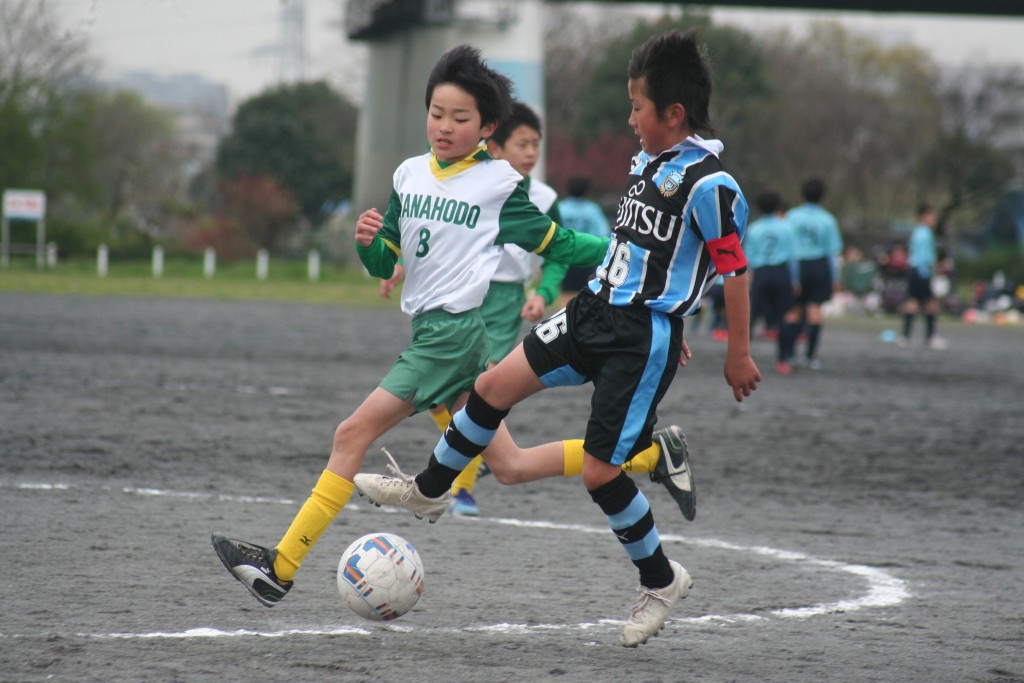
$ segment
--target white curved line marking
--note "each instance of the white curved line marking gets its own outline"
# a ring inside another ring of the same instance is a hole
[[[906,582],[878,568],[818,558],[801,553],[764,546],[745,546],[718,539],[704,538],[689,538],[672,534],[662,534],[661,541],[671,543],[682,543],[699,547],[748,553],[854,575],[865,580],[868,586],[866,593],[857,598],[806,606],[775,609],[765,613],[773,617],[802,619],[828,614],[894,606],[908,599],[911,595]],[[78,633],[80,637],[115,639],[167,639],[257,637],[369,635],[374,631],[356,627],[321,629],[291,629],[279,631],[258,631],[245,629],[230,631],[202,627],[176,632],[128,633]],[[520,635],[573,630],[580,631],[621,627],[622,620],[604,620],[571,624],[519,624],[509,623],[485,624],[454,628],[398,625],[376,625],[372,628],[406,632],[459,633],[471,632]],[[297,501],[285,498],[226,495],[134,487],[125,487],[120,490],[129,495],[215,500],[225,502],[296,505]],[[607,528],[542,521],[533,521],[508,518],[477,518],[460,521],[591,534],[608,534]],[[680,625],[694,625],[747,623],[763,621],[770,617],[756,614],[737,613],[726,615],[708,615],[670,619],[668,623]],[[68,490],[73,487],[67,484],[23,483],[13,487],[25,490]],[[369,509],[357,504],[348,504],[345,509],[356,511]],[[397,509],[384,507],[377,512],[401,513]]]

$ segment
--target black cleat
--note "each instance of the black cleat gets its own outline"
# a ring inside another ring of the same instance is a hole
[[[696,493],[689,460],[685,435],[680,427],[673,425],[654,432],[653,439],[661,447],[661,454],[654,471],[650,473],[650,479],[664,485],[677,503],[684,518],[691,522],[696,516]]]
[[[286,595],[295,582],[282,582],[274,574],[273,563],[278,551],[245,542],[231,539],[215,532],[211,537],[212,544],[219,558],[230,573],[247,588],[258,601],[265,606],[272,607]]]

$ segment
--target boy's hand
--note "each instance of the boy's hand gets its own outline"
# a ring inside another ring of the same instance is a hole
[[[521,311],[521,317],[532,322],[538,322],[543,318],[546,311],[546,305],[543,297],[538,294],[534,294],[527,299]]]
[[[355,239],[358,244],[363,247],[370,247],[378,232],[383,226],[381,214],[374,208],[371,208],[361,214],[356,224],[355,233]]]
[[[391,278],[380,281],[380,294],[382,298],[388,299],[390,294],[397,285],[404,280],[404,267],[400,264],[396,264],[394,268],[394,272]]]
[[[733,390],[736,401],[741,403],[744,397],[749,397],[757,387],[762,377],[756,365],[749,354],[727,354],[724,371],[726,381]]]
[[[690,347],[689,347],[684,334],[681,339],[682,343],[680,356],[679,361],[680,367],[685,367],[688,360],[692,359],[692,353]]]

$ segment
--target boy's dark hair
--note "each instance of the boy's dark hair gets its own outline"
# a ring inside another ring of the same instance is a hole
[[[935,211],[933,207],[929,204],[923,202],[918,205],[918,211],[917,215],[920,217],[927,213],[931,213]]]
[[[757,199],[757,204],[760,210],[766,215],[774,214],[778,212],[782,204],[780,195],[774,192],[769,191],[760,194]]]
[[[570,178],[567,185],[567,191],[570,196],[579,198],[587,195],[590,188],[590,181],[588,177],[579,175]]]
[[[687,124],[691,131],[713,131],[710,120],[709,107],[712,89],[712,72],[705,49],[698,41],[696,29],[690,29],[685,33],[675,30],[651,38],[633,50],[628,67],[628,77],[632,80],[645,79],[646,97],[653,101],[660,118],[667,107],[678,102],[685,108]]]
[[[444,84],[456,85],[474,97],[483,125],[504,120],[508,116],[510,107],[512,84],[510,79],[487,66],[477,48],[464,44],[451,49],[442,55],[431,71],[428,79],[425,102],[428,111],[435,87]]]
[[[807,202],[814,203],[819,203],[825,194],[825,183],[820,179],[816,178],[812,178],[805,181],[801,188],[802,195]]]
[[[510,109],[510,114],[500,122],[490,139],[500,146],[504,146],[508,139],[517,128],[524,125],[536,131],[538,135],[542,135],[541,121],[535,111],[525,104],[519,101],[512,101]]]

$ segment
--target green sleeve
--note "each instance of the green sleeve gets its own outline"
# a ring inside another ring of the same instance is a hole
[[[565,276],[568,269],[566,265],[545,258],[541,266],[541,280],[535,289],[536,293],[541,295],[547,305],[551,305],[559,296],[561,283]]]
[[[547,306],[555,302],[560,293],[560,286],[569,267],[545,258],[541,266],[541,279],[535,289],[536,293],[542,296]],[[561,225],[562,221],[557,201],[554,201],[546,214],[555,223]]]
[[[598,265],[603,261],[610,241],[610,237],[598,237],[568,229],[555,225],[555,231],[550,241],[537,252],[544,258],[568,266],[581,266],[586,267]]]
[[[551,206],[546,213],[551,219],[553,221],[559,225],[563,225],[563,221],[561,217],[560,212],[558,205],[558,201],[554,201]]]
[[[597,237],[562,228],[531,202],[525,189],[520,184],[513,191],[503,206],[499,216],[499,234],[495,242],[502,244],[511,243],[538,254],[549,260],[568,266],[590,266],[599,264],[603,260],[609,241],[607,237]]]
[[[383,226],[371,244],[367,247],[363,247],[357,243],[356,250],[361,261],[371,276],[386,279],[391,277],[394,272],[394,266],[401,256],[400,245],[400,234],[398,224],[398,220],[401,210],[401,201],[397,193],[393,190],[387,209],[383,218]]]

